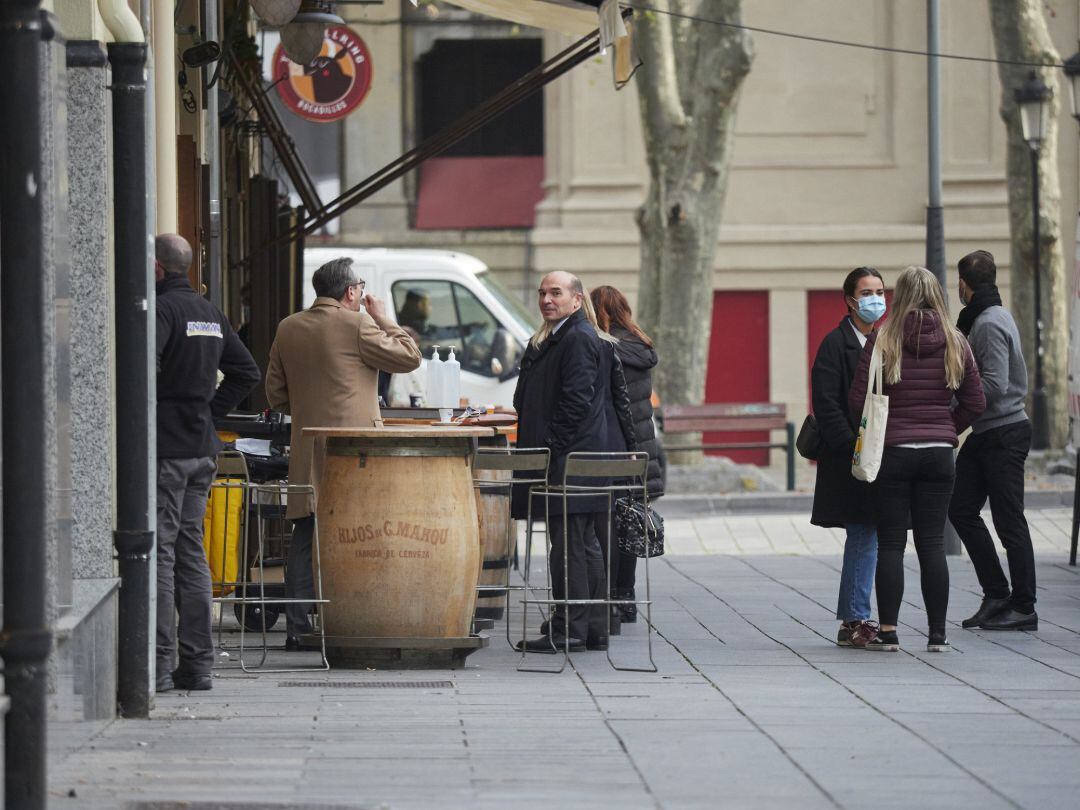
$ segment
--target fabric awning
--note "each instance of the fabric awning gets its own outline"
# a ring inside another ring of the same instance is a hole
[[[575,2],[571,0],[501,0],[447,0],[452,4],[473,12],[533,27],[556,31],[570,35],[583,36],[597,29],[598,25],[597,7],[599,0],[592,2]]]

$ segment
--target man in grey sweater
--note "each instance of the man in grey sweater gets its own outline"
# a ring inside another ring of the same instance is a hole
[[[958,262],[960,298],[965,305],[958,318],[958,328],[968,337],[981,375],[987,406],[956,457],[956,482],[948,514],[971,559],[984,594],[979,611],[961,623],[964,628],[979,627],[988,630],[1037,630],[1035,566],[1031,539],[1024,513],[1024,472],[1031,441],[1031,427],[1024,409],[1028,376],[1017,327],[1010,313],[1003,307],[996,285],[996,264],[990,252],[979,250],[965,256]],[[980,515],[988,497],[994,526],[1007,554],[1009,578],[1005,577],[995,545]]]

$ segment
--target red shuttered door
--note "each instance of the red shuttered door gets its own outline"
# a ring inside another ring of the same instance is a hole
[[[837,290],[815,290],[807,292],[807,316],[808,332],[807,336],[808,400],[810,412],[812,412],[812,390],[809,371],[812,367],[821,342],[828,333],[833,330],[844,316],[846,312],[842,291]]]
[[[770,402],[769,371],[769,303],[767,291],[716,291],[714,295],[709,360],[706,384],[706,402],[725,403]],[[741,442],[768,441],[768,432],[747,432],[743,433],[705,434],[705,442]],[[739,463],[768,464],[768,450],[738,450],[734,451],[715,451],[713,455],[726,455]]]

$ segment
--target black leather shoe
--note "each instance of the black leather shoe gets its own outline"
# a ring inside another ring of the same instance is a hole
[[[156,682],[155,691],[159,693],[173,690],[175,687],[171,674],[170,676],[159,677]]]
[[[608,637],[600,637],[595,639],[588,639],[585,646],[588,651],[607,651],[609,646],[609,641]]]
[[[300,638],[295,636],[287,636],[285,644],[286,651],[304,651],[308,652],[315,651],[320,651],[320,647],[316,645],[305,644],[301,642]]]
[[[566,639],[544,635],[538,638],[516,643],[516,649],[520,651],[529,652],[554,654],[566,649]],[[579,639],[569,638],[569,652],[579,652],[586,650],[586,643]]]
[[[981,628],[985,630],[1016,631],[1038,631],[1038,617],[1036,612],[1022,613],[1013,608],[1007,608],[981,624]]]
[[[212,689],[212,676],[208,674],[201,675],[184,673],[177,671],[173,673],[172,678],[176,689],[187,691],[208,691]]]
[[[1004,598],[984,597],[979,608],[976,613],[967,619],[963,620],[961,624],[963,628],[968,629],[981,626],[988,620],[1009,606],[1009,598]]]

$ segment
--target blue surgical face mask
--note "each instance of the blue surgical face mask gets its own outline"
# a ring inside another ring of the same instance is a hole
[[[886,302],[884,296],[874,295],[859,298],[856,313],[861,320],[868,324],[872,324],[879,320],[886,312]]]

